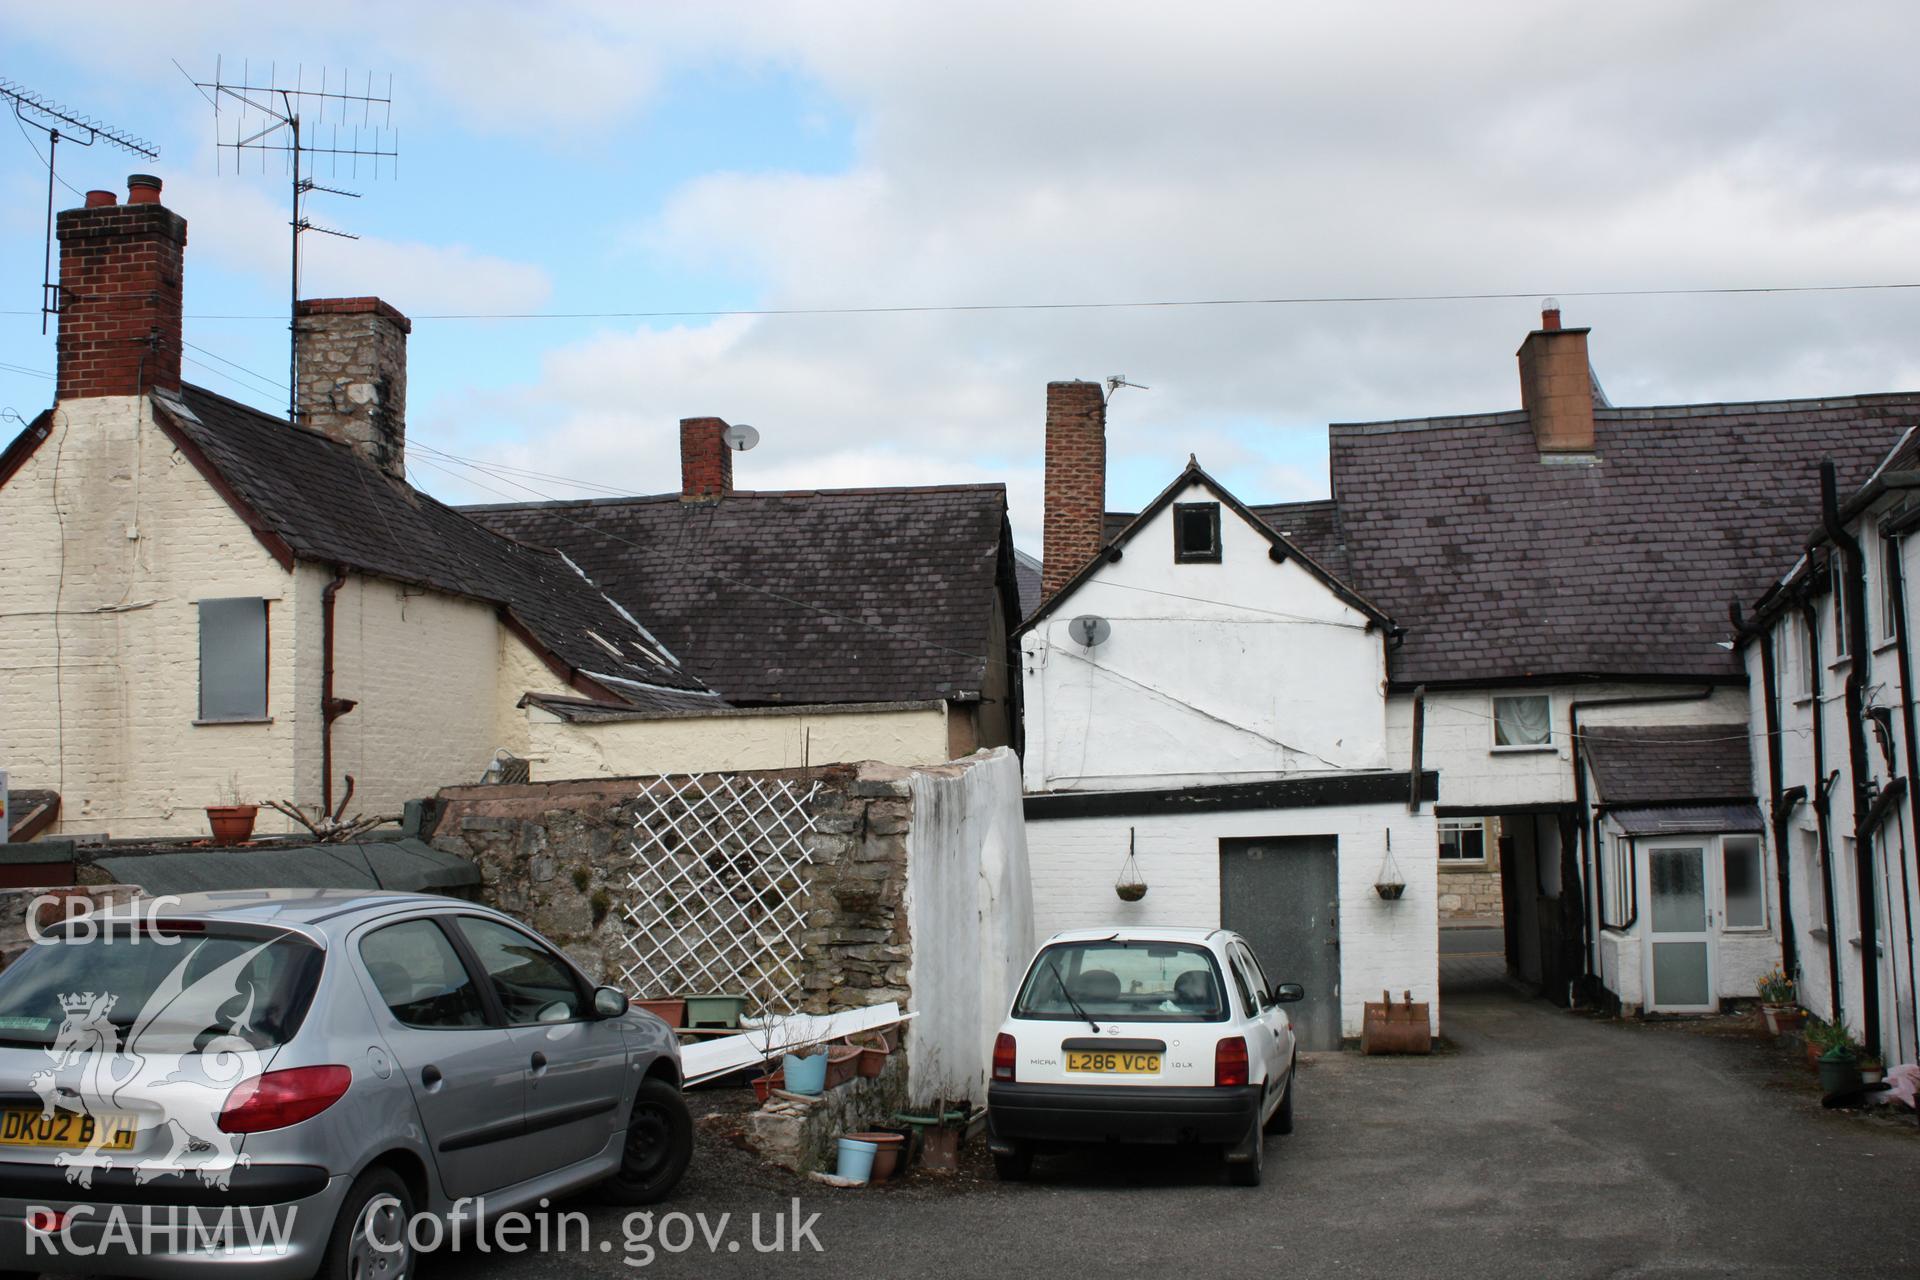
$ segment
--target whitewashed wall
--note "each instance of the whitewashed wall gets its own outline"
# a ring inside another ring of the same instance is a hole
[[[907,906],[912,953],[909,977],[915,1019],[908,1039],[909,1087],[912,1103],[922,1106],[938,1098],[984,1100],[993,1039],[1034,950],[1033,913],[1019,759],[1003,746],[952,764],[914,770],[909,780],[914,817],[908,837]]]
[[[1491,811],[1506,806],[1545,803],[1570,803],[1575,800],[1567,717],[1571,702],[1632,697],[1662,697],[1689,692],[1685,686],[1618,683],[1598,683],[1512,689],[1431,690],[1426,696],[1423,742],[1423,767],[1440,771],[1447,806],[1481,806]],[[1719,688],[1709,700],[1620,707],[1582,707],[1582,728],[1610,725],[1646,725],[1732,723],[1747,720],[1748,708],[1745,688]],[[1507,693],[1546,694],[1552,698],[1552,748],[1533,751],[1496,751],[1493,746],[1493,696]],[[1389,761],[1399,768],[1411,757],[1412,695],[1398,692],[1388,698],[1386,751]]]
[[[1386,989],[1430,1002],[1436,1030],[1440,1016],[1438,984],[1437,837],[1431,805],[1409,815],[1404,803],[1146,816],[1029,820],[1026,829],[1032,869],[1035,938],[1068,928],[1137,925],[1216,927],[1221,924],[1219,848],[1223,839],[1331,835],[1338,841],[1343,1035],[1359,1035],[1364,1002]],[[1113,891],[1128,849],[1129,827],[1137,832],[1137,862],[1150,890],[1138,903],[1123,903]],[[1408,887],[1400,901],[1382,901],[1373,888],[1384,860],[1389,831],[1395,860]],[[1287,974],[1268,974],[1275,981],[1288,981]]]
[[[900,765],[940,764],[949,758],[949,707],[944,704],[834,708],[775,708],[594,723],[568,722],[533,705],[524,710],[524,740],[535,780],[774,769],[871,760]]]
[[[1174,562],[1171,506],[1127,543],[1119,563],[1105,563],[1055,612],[1022,637],[1026,725],[1025,777],[1029,791],[1137,788],[1207,784],[1384,765],[1384,638],[1297,562],[1271,562],[1267,539],[1222,504],[1222,561],[1216,565]],[[1096,614],[1111,622],[1111,637],[1090,649],[1067,634],[1074,616]],[[1199,501],[1212,495],[1197,486],[1181,497]]]

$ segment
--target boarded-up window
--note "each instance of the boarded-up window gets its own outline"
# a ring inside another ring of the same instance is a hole
[[[200,601],[200,722],[263,720],[267,715],[267,647],[266,602],[259,598],[215,598]]]

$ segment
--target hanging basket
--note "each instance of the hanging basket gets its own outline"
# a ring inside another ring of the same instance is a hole
[[[1406,889],[1406,884],[1392,852],[1391,843],[1391,831],[1386,833],[1386,853],[1374,886],[1377,894],[1382,900],[1393,901],[1401,899]]]
[[[1129,852],[1115,887],[1116,895],[1124,902],[1138,902],[1146,896],[1148,886],[1140,874],[1135,854],[1135,840],[1134,829],[1130,828],[1129,837]]]

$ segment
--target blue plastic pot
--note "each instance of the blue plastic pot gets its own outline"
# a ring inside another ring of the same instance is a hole
[[[829,1055],[824,1048],[806,1057],[786,1053],[783,1060],[784,1086],[788,1092],[809,1096],[816,1096],[824,1093]]]
[[[848,1138],[838,1139],[838,1160],[836,1174],[842,1179],[856,1183],[867,1183],[870,1179],[873,1164],[878,1148],[874,1143]]]

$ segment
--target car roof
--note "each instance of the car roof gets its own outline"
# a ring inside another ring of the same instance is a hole
[[[264,888],[208,891],[178,895],[157,913],[166,918],[218,919],[281,925],[308,933],[328,934],[345,931],[369,919],[416,907],[439,907],[486,911],[490,910],[468,901],[435,894],[339,889]],[[102,915],[117,917],[152,910],[152,900],[136,899],[116,905]]]
[[[1047,938],[1043,946],[1057,943],[1113,940],[1117,941],[1174,942],[1210,943],[1216,936],[1225,937],[1232,936],[1229,931],[1219,928],[1129,925],[1074,929],[1057,932]]]

